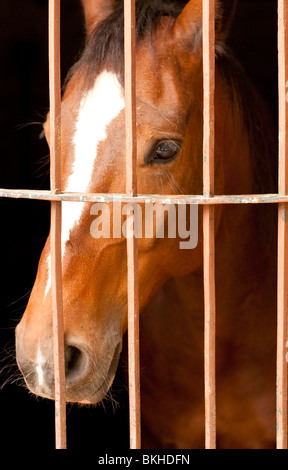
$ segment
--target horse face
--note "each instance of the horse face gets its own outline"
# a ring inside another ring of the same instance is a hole
[[[127,288],[126,241],[123,231],[125,212],[120,204],[108,204],[95,207],[92,203],[64,202],[62,206],[62,247],[63,303],[66,373],[66,401],[96,403],[105,396],[114,378],[122,345],[122,336],[127,326]],[[185,47],[181,54],[179,35],[171,18],[163,18],[153,39],[153,47],[143,40],[137,48],[137,173],[139,194],[201,193],[202,181],[201,171],[202,149],[201,61],[198,54]],[[85,86],[81,67],[76,71],[69,81],[62,102],[62,190],[69,192],[125,193],[125,108],[123,85],[109,64],[101,69],[89,87]],[[42,253],[34,286],[25,313],[16,331],[17,361],[29,388],[36,394],[50,398],[54,397],[52,326],[50,236]],[[151,238],[143,236],[139,238],[139,257],[140,311],[144,307],[169,277],[183,275],[199,267],[201,263],[201,238],[191,257],[187,257],[187,251],[180,248],[178,238],[159,238],[155,235]],[[102,230],[105,222],[110,229],[109,237],[98,237],[93,228],[101,229],[97,220],[98,210],[102,211]],[[138,220],[144,220],[145,208],[142,204]],[[45,125],[46,136],[49,143],[49,119]],[[162,223],[167,226],[167,216]],[[116,222],[115,210],[119,215]]]

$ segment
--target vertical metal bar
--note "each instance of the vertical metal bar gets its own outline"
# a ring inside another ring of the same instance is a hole
[[[287,330],[288,302],[288,208],[286,203],[280,203],[278,207],[278,293],[277,338],[277,370],[276,397],[277,449],[287,449],[287,351],[288,341]],[[284,195],[288,195],[288,5],[287,0],[278,0],[278,59],[279,89],[279,194]]]
[[[55,393],[55,444],[57,449],[62,449],[66,448],[66,414],[65,378],[64,339],[62,301],[62,271],[61,248],[61,202],[51,202],[51,226],[50,230],[51,246],[51,283],[53,327],[54,371]],[[49,82],[50,104],[50,177],[51,191],[56,193],[61,191],[61,92],[60,57],[60,0],[49,0]]]
[[[214,205],[203,205],[203,259],[204,281],[204,362],[205,400],[205,447],[209,449],[216,448],[216,389],[215,366],[215,329],[216,325],[215,296],[215,247],[214,224]],[[203,0],[203,87],[204,91],[203,104],[203,187],[204,195],[209,196],[214,196],[214,151],[215,129],[214,104],[215,80],[215,0]]]
[[[139,302],[138,279],[138,249],[137,240],[134,235],[135,220],[135,214],[133,210],[133,204],[131,204],[130,209],[128,213],[129,223],[127,223],[127,243],[128,293],[128,346],[129,368],[129,405],[130,427],[130,445],[131,449],[139,449],[141,446],[141,409],[140,402],[139,331]],[[136,164],[137,160],[136,121],[136,68],[135,45],[135,0],[124,0],[125,60],[125,106],[126,134],[126,194],[132,196],[137,196]]]

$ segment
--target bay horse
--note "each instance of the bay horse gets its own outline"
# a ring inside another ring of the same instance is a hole
[[[217,206],[215,213],[216,241],[217,377],[217,448],[270,448],[275,446],[275,373],[276,337],[275,212],[268,206]],[[203,339],[203,287],[202,232],[199,228],[197,247],[190,250],[179,249],[179,238],[139,238],[139,275],[140,295],[142,439],[144,448],[204,448]],[[202,0],[178,1],[155,0],[136,2],[137,36],[137,173],[139,194],[202,194],[202,137],[203,92],[202,83]],[[127,289],[126,240],[123,235],[117,238],[92,238],[90,231],[92,219],[91,203],[63,202],[62,230],[63,297],[67,401],[94,405],[104,399],[114,379],[127,326]],[[63,191],[114,193],[125,193],[125,107],[123,93],[123,1],[82,0],[87,28],[87,39],[82,55],[69,74],[62,100],[62,187]],[[249,194],[273,191],[275,182],[271,163],[275,150],[271,127],[264,106],[226,45],[236,2],[217,0],[216,5],[216,88],[215,97],[216,117],[215,194]],[[48,237],[40,259],[36,280],[25,312],[16,330],[16,346],[17,362],[29,389],[36,395],[53,399],[54,391],[52,340],[50,241]],[[43,127],[49,144],[49,118]],[[202,222],[202,210],[199,206],[199,227]]]

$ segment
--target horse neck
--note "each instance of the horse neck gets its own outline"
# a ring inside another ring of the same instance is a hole
[[[255,192],[254,183],[254,167],[249,132],[245,122],[245,117],[236,91],[228,88],[227,84],[220,78],[220,73],[216,73],[215,112],[215,193],[228,195],[239,194],[247,194]]]
[[[273,225],[274,210],[266,207],[258,207],[250,205],[231,205],[217,206],[215,210],[217,219],[217,212],[220,220],[216,235],[216,274],[219,291],[227,292],[230,288],[236,295],[223,299],[223,311],[229,311],[233,306],[224,303],[228,301],[237,304],[254,290],[259,288],[258,279],[262,279],[264,285],[263,273],[268,272],[274,261],[274,250],[266,243],[274,240],[274,232],[269,235],[266,229]],[[251,142],[251,135],[254,131],[249,126],[255,119],[255,126],[257,122],[257,116],[249,117],[250,123],[248,124],[238,93],[227,88],[226,84],[217,73],[216,78],[215,109],[216,126],[215,133],[216,137],[215,148],[215,194],[233,195],[257,193],[259,190],[255,176],[256,172],[255,152],[259,154],[259,160],[266,157],[261,154],[261,149],[253,148],[255,142]],[[178,302],[183,303],[183,309],[190,309],[189,315],[197,317],[202,316],[203,308],[202,296],[198,293],[203,291],[203,270],[201,265],[197,270],[181,278],[170,279],[168,289],[164,287],[167,301],[167,312],[173,303],[168,299],[177,294]],[[251,113],[261,113],[263,109],[262,122],[266,122],[262,103],[250,88],[247,80],[244,85],[251,100]],[[264,140],[269,138],[270,129],[268,125],[267,129],[262,128],[261,133]],[[263,231],[263,221],[268,224]],[[245,258],[248,262],[252,258],[254,263],[244,262]],[[260,164],[257,169],[261,176]],[[185,302],[189,297],[193,302]],[[267,183],[267,191],[270,183]],[[199,232],[203,227],[199,226]]]
[[[221,343],[229,345],[238,333],[238,325],[245,325],[243,337],[247,338],[249,352],[252,358],[255,336],[246,334],[255,328],[255,318],[261,318],[264,312],[272,313],[263,323],[258,321],[257,326],[259,338],[266,338],[267,332],[272,331],[273,325],[275,298],[275,279],[273,284],[275,249],[266,250],[265,256],[266,231],[273,223],[268,215],[267,224],[259,230],[259,211],[262,207],[248,204],[238,205],[231,204],[223,206],[216,206],[215,213],[222,211],[215,242],[216,266],[216,301],[217,335],[221,334]],[[201,264],[198,269],[184,276],[168,280],[141,314],[142,358],[148,357],[147,367],[155,369],[154,380],[158,380],[159,370],[169,370],[170,376],[174,377],[187,387],[187,374],[179,378],[179,364],[189,364],[189,373],[192,378],[201,377],[202,370],[204,318],[203,268]],[[238,102],[231,102],[228,91],[224,84],[216,88],[216,171],[215,192],[219,194],[247,194],[255,192],[253,152],[247,127],[245,123],[245,117]],[[217,360],[226,364],[225,348],[217,356]],[[199,216],[199,240],[202,228]],[[153,366],[151,366],[151,351],[153,351]],[[187,256],[194,256],[193,249]],[[263,340],[264,350],[268,344]],[[264,207],[265,212],[269,211],[270,207]],[[199,205],[199,215],[203,209]],[[161,343],[161,352],[157,347]]]

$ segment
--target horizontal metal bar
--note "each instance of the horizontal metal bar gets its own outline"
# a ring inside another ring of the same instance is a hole
[[[237,195],[216,195],[212,197],[208,197],[200,195],[165,195],[141,194],[133,197],[126,194],[113,193],[88,193],[66,192],[57,193],[47,190],[32,190],[0,189],[0,197],[4,198],[29,199],[52,201],[94,202],[105,202],[142,203],[182,204],[216,205],[223,204],[256,204],[281,203],[288,202],[288,195],[278,194],[277,193],[269,194]]]

